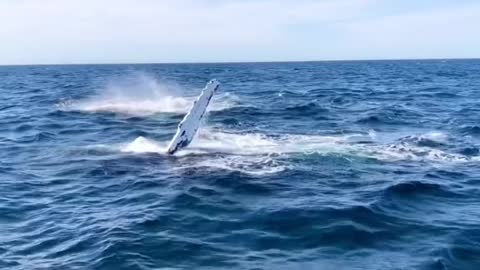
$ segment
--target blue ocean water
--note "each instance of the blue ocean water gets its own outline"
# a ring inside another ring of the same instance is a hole
[[[0,66],[0,224],[0,269],[380,269],[480,269],[480,60],[447,60],[415,61],[394,61],[275,63],[31,66]],[[214,99],[199,134],[190,147],[174,156],[164,155],[168,142],[200,89],[213,77],[223,84]]]

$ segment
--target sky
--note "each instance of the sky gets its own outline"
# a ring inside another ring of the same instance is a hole
[[[326,60],[465,58],[480,58],[480,1],[476,0],[0,0],[0,65],[29,64],[135,63],[210,62],[303,61]]]

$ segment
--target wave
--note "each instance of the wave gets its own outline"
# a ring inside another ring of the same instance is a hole
[[[318,104],[315,102],[308,102],[310,103],[298,104],[289,106],[285,108],[285,110],[288,114],[292,114],[300,116],[310,116],[314,114],[324,113],[328,113],[327,109],[322,107]]]
[[[411,124],[416,123],[421,115],[417,112],[405,106],[399,105],[391,105],[378,108],[361,113],[357,118],[356,123],[360,124],[369,125],[407,125]]]
[[[419,135],[411,135],[401,138],[400,141],[406,143],[411,143],[419,146],[436,147],[444,145],[448,144],[447,143],[449,138],[447,134],[442,132],[434,131]]]
[[[17,143],[27,143],[40,142],[44,142],[51,141],[55,139],[55,134],[50,132],[39,131],[36,131],[32,132],[28,132],[28,134],[17,136],[11,139]]]
[[[145,116],[160,113],[187,113],[191,106],[197,95],[187,96],[182,96],[185,90],[178,86],[173,84],[159,81],[154,78],[144,74],[140,74],[110,82],[106,87],[100,90],[94,96],[80,100],[65,100],[56,105],[63,110],[90,112],[109,112],[139,116]],[[220,111],[235,106],[236,101],[236,97],[228,93],[221,93],[213,98],[209,111]]]
[[[388,187],[384,190],[385,194],[389,196],[408,197],[419,195],[442,195],[446,194],[453,197],[454,193],[449,191],[447,188],[439,184],[433,183],[429,183],[418,181],[406,181],[408,182],[399,183],[392,185]]]
[[[460,131],[462,134],[476,136],[480,135],[480,126],[474,125],[472,126],[465,126],[460,129]]]

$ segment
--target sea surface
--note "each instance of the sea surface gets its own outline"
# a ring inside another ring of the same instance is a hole
[[[0,269],[330,269],[403,269],[480,269],[480,60],[406,60],[401,61],[304,62],[290,63],[88,65],[1,66],[0,73]],[[179,123],[205,84],[213,77],[222,82],[197,136],[189,147],[173,156],[166,155],[165,150]]]

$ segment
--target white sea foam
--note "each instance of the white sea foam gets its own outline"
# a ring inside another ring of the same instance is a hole
[[[441,163],[458,163],[474,161],[478,159],[455,153],[450,153],[442,150],[429,147],[422,147],[409,144],[393,144],[385,146],[380,146],[370,149],[365,149],[365,154],[375,158],[387,161],[400,161],[404,160],[419,161],[425,161]]]
[[[61,102],[59,105],[62,109],[78,111],[93,112],[111,112],[124,114],[145,116],[157,113],[187,113],[196,97],[197,96],[183,96],[184,90],[179,86],[169,83],[159,81],[150,76],[143,74],[136,74],[122,79],[112,81],[104,88],[99,90],[97,94],[91,97],[81,100],[70,100]],[[211,111],[220,111],[234,106],[236,102],[235,97],[227,93],[221,93],[215,96],[209,109]]]
[[[311,136],[301,135],[269,136],[257,133],[239,134],[203,129],[198,135],[189,147],[175,154],[176,157],[182,158],[182,161],[176,169],[182,169],[194,167],[199,168],[221,169],[241,172],[254,175],[277,173],[284,170],[290,166],[282,159],[288,155],[299,152],[308,153],[315,151],[329,152],[330,151],[339,152],[338,145],[349,141],[349,136],[336,137],[332,136]],[[159,142],[141,137],[139,137],[130,143],[121,146],[121,152],[142,153],[158,153],[166,156],[168,141]],[[191,157],[194,161],[188,163],[187,157]],[[200,158],[194,158],[200,155]]]
[[[352,135],[344,136],[322,136],[298,135],[268,136],[264,134],[255,133],[239,134],[204,129],[200,131],[198,135],[189,147],[177,154],[181,156],[192,154],[221,153],[249,156],[255,155],[272,154],[305,153],[324,150],[325,151],[331,148],[337,148],[341,145],[349,142]],[[167,142],[157,142],[146,139],[140,136],[131,143],[126,145],[122,150],[123,151],[139,153],[144,152],[153,152],[164,153]]]
[[[418,161],[433,162],[438,164],[474,162],[480,160],[476,157],[471,157],[461,154],[449,152],[435,147],[435,145],[445,145],[448,143],[449,137],[447,133],[436,131],[426,132],[428,133],[408,135],[400,138],[396,138],[394,141],[383,144],[377,144],[361,149],[361,153],[377,159],[388,161],[403,161],[407,160],[414,161]],[[435,144],[432,144],[428,142],[434,142]]]
[[[121,150],[122,152],[143,153],[165,153],[167,148],[167,143],[162,143],[151,140],[141,136],[137,138],[132,142],[121,146]]]
[[[188,165],[181,169],[192,167],[197,168],[203,168],[216,169],[240,172],[246,174],[254,175],[261,176],[259,175],[273,174],[281,172],[285,170],[289,167],[288,163],[269,156],[249,156],[247,159],[243,156],[225,156],[212,159],[205,159],[192,165]]]
[[[288,157],[294,154],[301,154],[342,155],[350,157],[357,157],[374,158],[379,160],[391,162],[402,161],[417,161],[432,162],[437,164],[470,162],[479,160],[478,159],[455,153],[451,153],[436,148],[416,145],[399,140],[389,144],[382,144],[374,141],[376,135],[373,131],[367,135],[355,134],[332,136],[310,135],[292,135],[270,136],[258,133],[239,134],[220,131],[214,131],[207,128],[202,130],[189,147],[179,152],[175,156],[182,158],[182,162],[177,169],[193,167],[229,170],[257,175],[277,173],[286,169],[291,165],[286,161]],[[153,152],[165,155],[168,141],[159,142],[140,137],[132,142],[122,146],[120,151],[136,153],[149,153]],[[441,135],[440,139],[444,140],[446,135]],[[188,162],[189,157],[193,158],[192,162]],[[438,139],[438,135],[432,136]],[[202,158],[194,158],[200,155]]]
[[[448,135],[446,133],[438,131],[434,131],[423,134],[419,137],[425,139],[426,139],[439,143],[446,143],[448,139]]]

